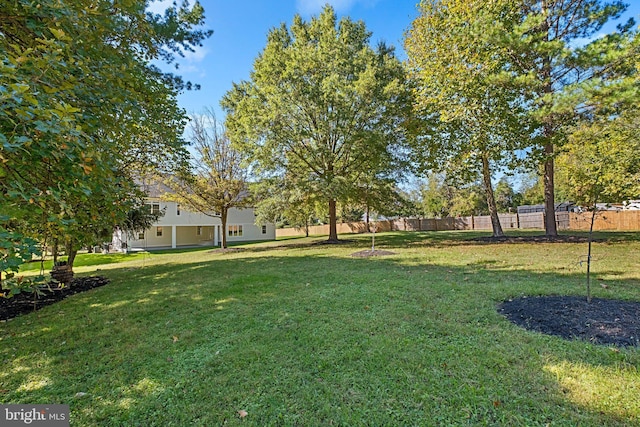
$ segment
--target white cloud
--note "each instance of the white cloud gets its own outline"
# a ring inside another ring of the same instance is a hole
[[[194,52],[186,51],[184,53],[184,57],[176,58],[179,65],[178,74],[197,74],[201,77],[205,75],[206,71],[202,67],[200,63],[205,59],[209,51],[206,47],[202,46],[196,46]]]
[[[377,0],[296,0],[297,10],[304,15],[315,15],[321,12],[322,8],[327,4],[330,4],[335,9],[337,13],[342,13],[346,12],[350,9],[357,3],[361,3],[371,7]]]
[[[164,14],[164,11],[173,4],[173,0],[155,0],[150,2],[147,8],[147,11],[157,14]]]
[[[209,52],[207,48],[203,46],[195,46],[193,52],[189,51],[184,51],[184,60],[189,63],[197,63],[203,61],[206,56]]]

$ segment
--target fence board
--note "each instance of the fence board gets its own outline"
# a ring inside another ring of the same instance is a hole
[[[519,220],[519,229],[544,229],[544,213],[540,212],[536,212],[532,213],[518,214]]]
[[[418,219],[412,218],[378,222],[377,232],[396,230],[401,231],[435,231],[458,230],[492,230],[490,216],[473,216],[475,217],[441,218],[434,218]],[[594,230],[640,231],[640,211],[606,211],[598,214],[594,226]],[[503,229],[544,229],[544,212],[522,214],[500,214],[499,218]],[[588,230],[590,225],[591,213],[584,213],[556,212],[556,220],[559,230]],[[364,222],[346,223],[336,225],[339,234],[350,233],[361,233],[366,232],[366,225]],[[276,229],[276,237],[301,236],[306,235],[303,228]],[[309,226],[309,235],[329,235],[329,225]]]
[[[640,211],[604,211],[597,213],[594,225],[594,230],[603,231],[640,231]],[[570,224],[570,228],[574,230],[589,230],[592,213],[586,212],[584,213],[571,213],[569,218]]]

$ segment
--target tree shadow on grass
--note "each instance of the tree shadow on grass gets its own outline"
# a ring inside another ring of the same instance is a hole
[[[574,294],[581,290],[581,275],[511,270],[496,263],[479,271],[477,266],[410,264],[401,258],[362,259],[303,253],[299,255],[259,257],[243,253],[234,258],[108,271],[113,283],[3,325],[1,354],[6,363],[0,378],[0,401],[17,403],[38,402],[70,403],[75,425],[118,424],[143,424],[152,418],[157,424],[217,424],[321,423],[355,424],[364,420],[377,424],[398,425],[438,419],[444,424],[469,423],[534,425],[562,420],[574,424],[611,425],[633,421],[635,416],[614,405],[604,409],[591,401],[574,398],[581,391],[566,382],[578,365],[590,373],[599,366],[616,370],[631,388],[633,372],[619,364],[638,365],[637,351],[615,350],[578,341],[567,341],[519,329],[496,312],[497,302],[522,294]],[[620,296],[615,289],[600,289],[598,295]],[[248,417],[240,421],[238,410],[247,410]],[[87,392],[86,397],[75,399],[76,392]],[[637,288],[622,296],[638,296]],[[592,379],[581,384],[593,388]]]

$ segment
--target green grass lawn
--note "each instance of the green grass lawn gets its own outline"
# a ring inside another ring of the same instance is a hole
[[[585,295],[585,267],[579,265],[587,244],[485,244],[466,240],[481,233],[457,232],[394,233],[377,234],[376,248],[394,251],[396,255],[380,258],[353,258],[349,254],[370,247],[369,235],[343,236],[354,241],[338,246],[312,245],[320,237],[246,245],[244,251],[213,253],[207,250],[138,255],[116,259],[117,263],[77,268],[80,274],[105,274],[112,283],[0,325],[0,403],[62,403],[71,405],[71,426],[364,425],[424,425],[569,426],[640,425],[640,351],[635,348],[619,349],[533,333],[511,324],[497,313],[496,305],[503,300],[524,295],[560,294]],[[640,300],[640,233],[600,234],[610,241],[594,244],[594,297]]]

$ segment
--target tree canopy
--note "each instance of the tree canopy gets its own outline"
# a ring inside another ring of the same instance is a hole
[[[227,124],[232,140],[249,153],[257,166],[256,170],[266,176],[287,176],[328,204],[330,221],[330,240],[336,240],[336,202],[353,195],[359,182],[365,177],[384,173],[392,158],[401,151],[395,148],[405,139],[402,124],[409,102],[403,67],[390,47],[380,43],[375,50],[369,44],[370,34],[363,23],[344,18],[338,20],[333,9],[327,5],[320,15],[307,22],[297,15],[290,28],[283,24],[269,33],[265,49],[256,58],[249,80],[238,83],[226,94],[222,103],[227,112]]]
[[[501,35],[505,26],[517,19],[518,11],[511,2],[471,2],[464,0],[427,0],[420,3],[421,13],[408,32],[405,45],[409,56],[408,66],[415,83],[416,112],[423,125],[417,127],[419,134],[417,152],[423,169],[429,169],[459,177],[459,182],[464,185],[482,178],[495,237],[504,235],[499,220],[491,179],[493,167],[508,165],[517,149],[523,148],[522,143],[530,131],[521,91],[506,82],[503,74],[509,59],[494,48],[493,40]]]
[[[573,127],[568,140],[558,158],[559,170],[567,192],[573,201],[584,206],[595,206],[597,202],[613,203],[640,196],[640,105],[637,101],[640,97],[640,33],[636,33],[634,37],[621,46],[623,54],[618,62],[612,65],[607,72],[607,78],[580,91],[579,96],[589,113]]]
[[[620,16],[626,6],[621,1],[579,0],[533,0],[478,2],[450,0],[423,0],[420,5],[422,13],[413,24],[406,41],[410,67],[418,81],[418,106],[432,115],[434,107],[439,116],[434,117],[459,132],[461,128],[455,119],[463,118],[464,134],[457,135],[449,129],[436,131],[434,142],[423,136],[424,144],[429,147],[435,146],[440,157],[446,157],[437,138],[444,139],[445,147],[453,147],[453,159],[459,157],[464,161],[493,152],[499,160],[505,149],[526,148],[529,165],[542,165],[546,218],[545,222],[546,234],[556,236],[554,160],[568,140],[576,125],[601,113],[585,100],[584,94],[595,86],[612,87],[611,82],[619,78],[620,65],[630,53],[625,47],[629,42],[633,21],[619,26],[618,30],[602,37],[595,37],[606,22]],[[463,142],[465,135],[482,136],[486,138],[476,138],[471,147]],[[469,133],[469,125],[474,119],[487,127],[473,126]],[[523,141],[519,147],[504,143],[510,141]],[[498,127],[500,138],[496,139],[495,123],[506,125]],[[600,91],[602,96],[612,96],[615,91]],[[516,139],[509,137],[518,134],[518,124],[523,125]]]
[[[30,2],[20,1],[2,1],[0,12],[0,134],[0,226],[5,232],[17,234],[15,223],[29,224],[22,229],[34,230],[41,244],[49,238],[65,239],[73,235],[76,247],[85,238],[79,238],[89,225],[100,223],[100,227],[108,228],[126,219],[126,213],[142,200],[131,178],[141,171],[149,169],[167,169],[185,157],[182,134],[186,116],[177,105],[177,92],[190,86],[177,76],[160,71],[152,61],[173,61],[176,56],[193,49],[212,32],[198,28],[204,21],[204,12],[199,3],[169,7],[163,15],[147,12],[148,1],[115,2],[104,0],[89,2],[79,0]]]
[[[619,48],[628,39],[633,20],[619,27],[617,31],[602,37],[595,37],[609,20],[618,18],[627,6],[622,1],[578,0],[541,0],[518,2],[522,17],[496,42],[496,48],[502,49],[510,56],[509,69],[514,75],[514,83],[525,89],[527,102],[531,117],[539,124],[530,139],[530,158],[543,166],[543,176],[545,207],[545,227],[547,235],[558,235],[555,219],[555,157],[567,141],[572,128],[585,114],[589,114],[589,106],[574,95],[591,86],[599,84],[608,78],[608,73],[625,54],[625,50]]]
[[[234,207],[240,208],[249,206],[251,202],[247,184],[248,170],[243,164],[243,155],[232,146],[224,127],[217,119],[213,109],[208,109],[202,114],[192,116],[189,126],[189,138],[195,151],[189,167],[183,169],[178,173],[166,177],[164,183],[174,192],[164,196],[169,199],[177,202],[196,212],[211,216],[220,216],[222,224],[222,248],[226,248],[226,230],[228,211]]]

